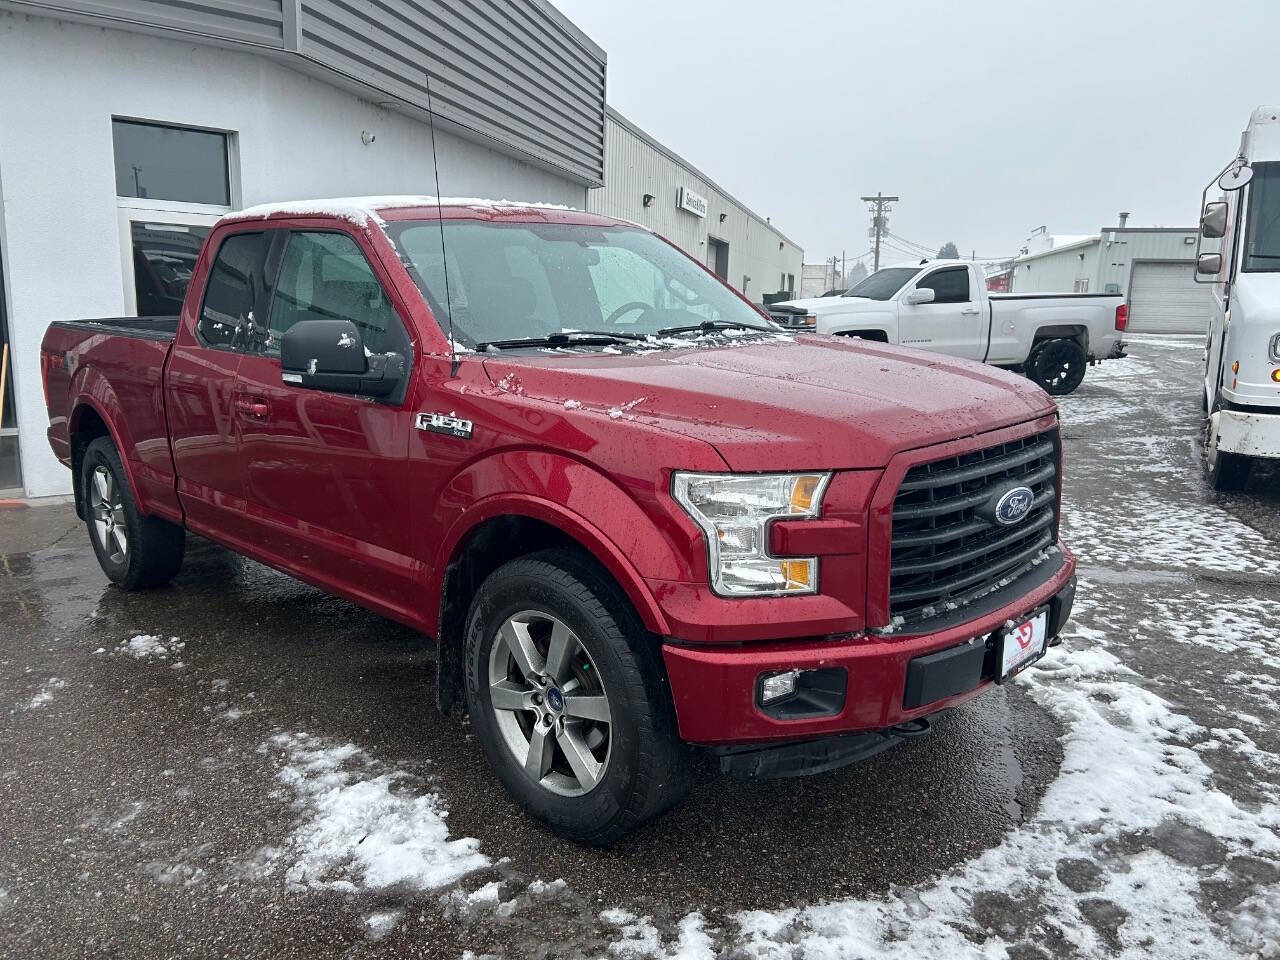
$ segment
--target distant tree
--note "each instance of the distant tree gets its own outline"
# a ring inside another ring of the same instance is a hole
[[[954,242],[947,241],[940,249],[937,255],[938,259],[959,259],[959,252]]]

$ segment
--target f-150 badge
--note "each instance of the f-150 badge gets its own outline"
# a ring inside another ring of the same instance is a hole
[[[432,412],[433,413],[419,413],[416,418],[416,425],[417,429],[465,439],[471,439],[473,431],[473,423],[469,420],[459,418],[455,416]]]

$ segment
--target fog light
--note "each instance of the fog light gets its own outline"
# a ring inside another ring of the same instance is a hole
[[[760,701],[762,705],[771,703],[794,695],[799,674],[799,670],[791,670],[786,672],[763,676],[760,687]]]
[[[1275,382],[1280,383],[1280,367],[1272,371],[1271,377]]]

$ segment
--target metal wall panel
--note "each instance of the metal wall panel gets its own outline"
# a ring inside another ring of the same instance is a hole
[[[460,133],[594,187],[604,181],[606,55],[545,0],[0,0],[0,7],[156,33],[179,31],[216,43],[247,43],[262,46],[309,72],[328,72],[341,85],[357,88],[367,99],[423,116],[428,107],[427,74],[435,113]]]
[[[282,0],[54,0],[47,2],[32,0],[13,0],[3,6],[54,16],[64,14],[78,20],[112,20],[116,25],[177,30],[207,37],[279,47],[282,42]]]
[[[592,185],[603,181],[605,64],[604,54],[582,42],[535,0],[502,3],[485,0],[456,0],[448,3],[407,0],[301,0],[300,52],[310,59],[422,109],[427,108],[427,72],[435,114],[484,137],[505,144]]]

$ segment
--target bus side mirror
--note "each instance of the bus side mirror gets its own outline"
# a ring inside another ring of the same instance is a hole
[[[1199,275],[1210,276],[1216,276],[1220,273],[1222,265],[1222,256],[1218,253],[1203,253],[1198,256],[1196,262],[1196,272]]]
[[[1200,232],[1202,237],[1209,239],[1221,238],[1225,236],[1228,208],[1227,202],[1216,201],[1206,204],[1200,223]]]

